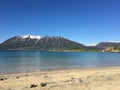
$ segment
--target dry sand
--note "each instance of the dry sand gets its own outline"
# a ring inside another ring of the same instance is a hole
[[[107,68],[100,68],[88,69],[84,69],[66,70],[62,70],[50,71],[34,72],[24,73],[10,74],[0,75],[0,90],[120,90],[120,67],[111,67]]]

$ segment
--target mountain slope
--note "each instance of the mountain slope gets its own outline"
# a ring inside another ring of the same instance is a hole
[[[41,38],[36,45],[36,47],[39,47],[40,49],[49,50],[70,50],[74,48],[83,48],[83,45],[73,41],[71,41],[65,38],[61,37],[51,37],[48,36]]]

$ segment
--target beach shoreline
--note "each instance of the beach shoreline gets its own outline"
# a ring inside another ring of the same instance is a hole
[[[58,70],[40,71],[28,72],[24,72],[8,74],[1,74],[0,77],[0,90],[120,90],[120,67],[101,67],[99,68],[90,68],[74,69]]]

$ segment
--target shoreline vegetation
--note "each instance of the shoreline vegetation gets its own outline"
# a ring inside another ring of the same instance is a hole
[[[120,67],[104,67],[102,68],[95,68],[79,69],[61,70],[46,71],[32,72],[18,73],[10,74],[6,74],[0,75],[0,90],[120,90]]]

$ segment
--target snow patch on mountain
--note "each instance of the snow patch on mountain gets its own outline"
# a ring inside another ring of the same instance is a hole
[[[41,39],[41,36],[32,35],[28,34],[29,35],[24,35],[20,37],[24,39],[26,38],[37,39],[39,39],[37,40]]]
[[[99,43],[94,43],[92,44],[88,44],[84,46],[95,46]]]

